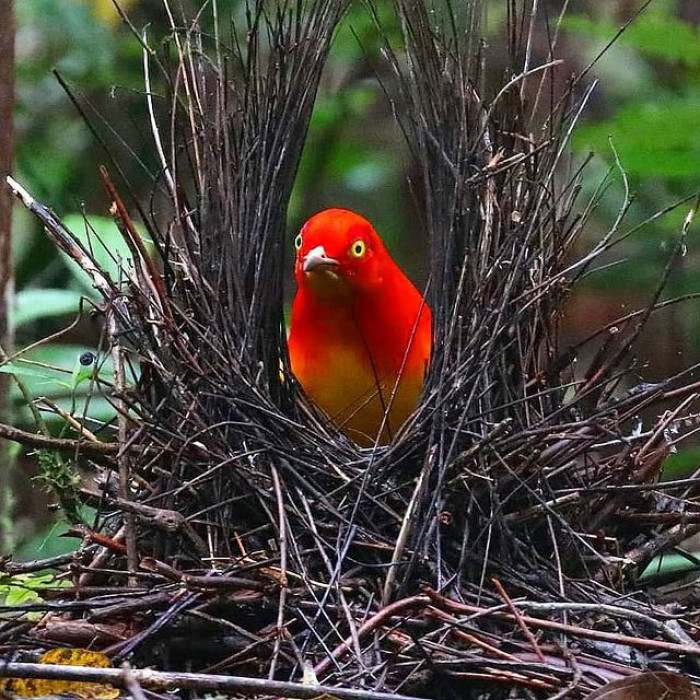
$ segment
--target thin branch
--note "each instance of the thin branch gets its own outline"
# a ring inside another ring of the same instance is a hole
[[[342,700],[419,700],[410,696],[388,693],[321,685],[311,685],[246,677],[176,672],[161,672],[148,669],[127,668],[129,669],[97,668],[49,664],[0,662],[0,677],[40,678],[51,680],[77,681],[91,683],[111,684],[121,688],[128,688],[129,683],[136,682],[145,690],[164,691],[182,689],[207,690],[236,693],[247,696],[263,695],[307,699],[312,699],[324,695]]]
[[[119,451],[119,445],[115,443],[92,442],[88,440],[77,440],[62,438],[56,438],[46,435],[32,433],[4,424],[0,424],[0,437],[9,440],[32,447],[54,449],[60,452],[79,453],[94,457],[116,457]],[[137,452],[141,449],[137,445],[130,448]]]

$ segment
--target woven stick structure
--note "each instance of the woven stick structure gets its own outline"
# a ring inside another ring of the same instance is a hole
[[[150,203],[117,180],[118,161],[101,172],[114,218],[134,256],[114,280],[52,212],[11,179],[9,185],[44,225],[50,238],[80,265],[101,295],[115,381],[100,387],[119,412],[109,444],[79,429],[71,439],[34,435],[4,425],[0,435],[86,460],[103,475],[98,487],[80,489],[77,498],[98,507],[98,520],[72,528],[83,542],[76,554],[47,562],[4,564],[11,577],[50,566],[69,583],[0,624],[1,654],[16,663],[50,646],[89,646],[133,666],[257,678],[262,684],[232,681],[227,691],[308,696],[293,683],[364,691],[362,697],[502,697],[581,698],[603,683],[649,668],[696,674],[700,660],[696,612],[681,602],[667,603],[637,587],[635,580],[652,559],[700,530],[697,479],[659,483],[664,458],[683,436],[681,427],[694,419],[700,388],[685,373],[655,384],[622,385],[634,363],[634,344],[652,313],[674,300],[662,300],[663,288],[692,221],[693,205],[656,293],[648,304],[588,339],[594,358],[588,367],[576,366],[581,347],[560,348],[557,328],[575,282],[636,228],[626,226],[629,197],[605,236],[580,260],[573,249],[596,202],[577,202],[582,170],[569,166],[569,140],[590,91],[579,76],[563,83],[554,25],[545,61],[534,59],[533,28],[542,18],[537,5],[508,1],[508,67],[496,92],[485,87],[489,52],[481,40],[485,2],[429,4],[416,0],[395,0],[403,43],[384,47],[390,75],[384,84],[419,170],[430,252],[428,295],[434,318],[434,356],[420,408],[390,446],[360,449],[336,430],[303,396],[289,369],[282,309],[287,207],[321,72],[345,4],[336,0],[294,3],[250,1],[244,26],[211,37],[196,20],[178,21],[172,7],[168,61],[143,40],[149,124],[159,167]],[[149,252],[133,220],[145,224],[156,251]],[[189,681],[187,687],[224,689],[220,681]],[[41,624],[26,621],[21,612],[44,612]],[[23,671],[10,663],[4,676]]]

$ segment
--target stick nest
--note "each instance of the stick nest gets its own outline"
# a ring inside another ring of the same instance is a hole
[[[70,586],[55,589],[29,608],[47,613],[38,624],[23,617],[1,623],[5,649],[37,651],[52,646],[93,646],[133,665],[309,682],[428,697],[506,697],[583,697],[599,684],[647,668],[695,672],[700,654],[693,603],[640,588],[635,580],[655,556],[700,530],[696,480],[659,483],[664,459],[692,415],[698,389],[683,374],[652,385],[631,381],[634,343],[662,296],[666,275],[648,305],[588,339],[593,358],[586,368],[575,364],[583,347],[559,348],[558,327],[570,289],[632,229],[625,229],[626,199],[608,233],[582,259],[573,248],[595,203],[576,204],[582,172],[569,164],[568,140],[589,93],[580,77],[564,83],[553,32],[548,55],[538,64],[532,56],[532,24],[543,19],[529,8],[508,5],[507,67],[495,92],[484,74],[490,53],[480,41],[480,2],[430,12],[417,0],[396,0],[403,43],[385,46],[385,86],[418,168],[430,257],[428,296],[435,322],[433,359],[421,407],[390,446],[359,450],[305,400],[289,371],[282,306],[287,205],[330,40],[344,9],[336,0],[297,5],[250,3],[242,32],[210,36],[196,20],[179,27],[173,16],[168,52],[158,57],[144,41],[146,96],[158,170],[150,203],[135,195],[128,207],[104,171],[113,214],[134,256],[114,280],[53,214],[15,184],[15,191],[43,222],[53,240],[80,264],[103,296],[109,347],[117,371],[107,391],[120,415],[109,444],[81,432],[76,440],[29,437],[29,443],[71,452],[100,473],[98,488],[80,490],[79,499],[99,506],[95,524],[74,526],[83,546],[53,565]],[[46,563],[4,563],[9,575],[24,574]],[[149,253],[131,217],[145,224],[156,251]]]

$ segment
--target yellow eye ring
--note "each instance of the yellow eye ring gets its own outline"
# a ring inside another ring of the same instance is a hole
[[[301,233],[295,237],[294,242],[294,246],[297,251],[302,247],[302,243],[303,241]]]
[[[365,255],[366,251],[366,243],[362,240],[356,240],[351,246],[349,252],[352,257],[357,259],[361,258]]]

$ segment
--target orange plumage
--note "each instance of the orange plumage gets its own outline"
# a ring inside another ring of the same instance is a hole
[[[422,388],[431,348],[431,312],[420,293],[392,259],[379,236],[367,220],[349,210],[328,208],[307,221],[296,238],[295,274],[297,289],[292,308],[289,347],[292,370],[309,397],[351,438],[361,445],[389,442],[414,409]]]

